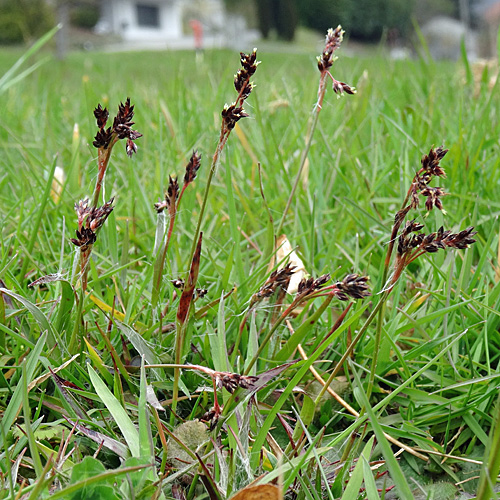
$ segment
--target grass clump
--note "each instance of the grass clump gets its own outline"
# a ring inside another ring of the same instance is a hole
[[[62,117],[85,116],[75,99],[54,101],[44,109],[54,128],[43,137],[24,107],[10,103],[5,116],[25,119],[2,128],[5,174],[0,180],[0,202],[6,209],[2,227],[0,317],[2,367],[1,498],[35,496],[69,498],[99,494],[103,498],[228,498],[252,491],[290,498],[409,498],[446,492],[446,499],[474,490],[487,499],[498,473],[496,396],[500,289],[495,272],[495,232],[484,186],[499,181],[492,170],[486,184],[477,163],[495,166],[494,154],[483,154],[485,122],[477,121],[477,130],[445,128],[438,134],[429,130],[429,120],[444,125],[450,117],[439,99],[448,99],[463,84],[440,78],[429,63],[420,62],[407,81],[400,66],[392,68],[399,79],[357,75],[359,92],[331,75],[336,53],[342,42],[341,27],[329,31],[318,62],[319,84],[305,76],[304,61],[297,56],[276,72],[283,77],[276,88],[267,87],[266,58],[279,63],[284,56],[266,55],[258,68],[257,51],[240,55],[241,68],[233,79],[237,99],[213,118],[211,101],[224,101],[229,90],[214,80],[218,71],[225,74],[225,54],[209,53],[199,69],[208,75],[202,85],[189,68],[182,80],[166,74],[157,87],[144,89],[138,81],[124,95],[134,95],[136,110],[127,97],[108,127],[107,96],[124,90],[114,77],[108,90],[88,71],[81,83],[86,99],[95,103],[97,165],[82,158],[80,128],[74,128],[73,143],[60,143]],[[475,106],[459,100],[465,123],[481,109],[493,113],[499,103],[492,93]],[[75,198],[78,228],[70,251],[65,227]],[[113,72],[114,60],[102,55],[86,64]],[[110,152],[121,138],[132,161],[126,163]],[[461,147],[432,147],[447,131]],[[350,96],[332,103],[325,97],[329,81],[335,93]],[[13,184],[15,161],[23,161],[19,187]],[[186,164],[181,182],[168,168]],[[445,168],[452,193],[443,204]],[[26,92],[34,82],[25,81],[8,92]],[[311,113],[303,104],[304,95],[317,100]],[[410,167],[422,148],[427,151],[417,168]],[[44,160],[60,147],[62,153],[46,166]],[[132,129],[135,110],[143,136]],[[67,178],[55,179],[60,161]],[[213,120],[220,131],[217,142],[211,133]],[[207,170],[202,152],[213,151]],[[171,54],[181,66],[187,54]],[[470,464],[477,465],[477,476],[470,475]]]

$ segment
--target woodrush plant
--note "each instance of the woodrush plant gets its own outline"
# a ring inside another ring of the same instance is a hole
[[[126,139],[126,153],[131,158],[137,151],[137,147],[134,141],[143,135],[132,129],[134,112],[134,106],[131,105],[130,98],[126,99],[125,104],[120,103],[117,114],[114,118],[112,126],[106,127],[110,112],[99,104],[93,112],[99,129],[93,142],[94,147],[99,151],[97,159],[98,167],[97,177],[91,204],[88,199],[82,200],[75,204],[78,221],[77,238],[72,238],[71,242],[80,249],[80,275],[83,293],[87,288],[88,265],[93,246],[97,240],[97,236],[104,223],[114,208],[112,204],[115,198],[112,198],[102,206],[98,207],[102,186],[109,163],[114,145],[121,139]]]
[[[202,226],[210,189],[225,144],[237,121],[246,115],[242,105],[252,88],[250,80],[257,66],[256,52],[241,55],[242,68],[235,78],[237,101],[223,110],[220,137],[212,161],[188,258],[186,275],[172,283],[176,289],[167,305],[161,303],[165,264],[173,247],[173,235],[183,193],[197,175],[202,159],[195,149],[187,165],[182,190],[176,178],[170,177],[164,201],[156,203],[159,228],[163,227],[163,213],[169,214],[167,234],[158,238],[151,260],[154,264],[150,285],[153,309],[163,308],[162,312],[151,311],[149,325],[125,326],[113,303],[108,312],[106,329],[95,322],[101,344],[90,334],[81,338],[80,351],[86,347],[91,364],[69,373],[67,381],[51,370],[49,376],[62,397],[47,400],[54,415],[66,417],[71,429],[98,444],[96,454],[108,449],[126,463],[115,474],[127,474],[128,480],[112,485],[118,497],[153,498],[168,494],[176,498],[194,498],[200,482],[211,498],[227,497],[262,473],[261,482],[274,481],[283,476],[283,491],[290,496],[350,498],[359,495],[364,472],[366,488],[371,487],[371,498],[378,498],[369,462],[373,454],[373,438],[366,444],[358,460],[357,448],[372,428],[402,498],[410,498],[409,488],[387,441],[425,461],[436,443],[427,440],[430,450],[417,450],[415,446],[396,439],[389,433],[390,425],[380,425],[378,412],[428,368],[428,361],[371,409],[371,394],[374,384],[387,300],[409,265],[419,257],[451,248],[464,249],[475,241],[472,227],[456,233],[442,229],[423,234],[424,225],[408,215],[418,208],[420,198],[426,198],[426,209],[442,208],[443,189],[429,186],[432,178],[445,176],[441,163],[447,150],[434,148],[425,156],[393,223],[380,290],[358,307],[352,304],[369,296],[368,277],[350,273],[343,279],[331,281],[330,273],[302,279],[293,295],[289,289],[290,279],[296,271],[292,263],[276,262],[272,271],[260,280],[237,311],[228,309],[231,292],[197,309],[197,299],[205,293],[198,282],[202,252]],[[81,293],[88,285],[86,270],[99,231],[112,210],[112,200],[99,207],[99,196],[113,145],[124,135],[130,153],[136,150],[128,141],[137,138],[131,129],[133,108],[128,101],[120,106],[118,124],[106,129],[107,111],[98,105],[95,115],[100,129],[95,141],[98,148],[99,172],[92,204],[85,200],[77,204],[78,226],[76,245],[80,247]],[[61,457],[47,459],[44,471],[31,427],[39,424],[36,418],[30,423],[27,389],[15,393],[6,415],[7,428],[15,421],[17,403],[23,393],[30,452],[39,479],[31,490],[47,488],[55,476],[64,487],[56,492],[57,498],[70,498],[75,491],[83,494],[86,480],[105,483],[104,470],[96,468],[95,478],[89,479],[75,465],[71,480],[61,472],[66,457],[67,440]],[[299,164],[299,171],[275,235],[280,234],[297,188],[323,104],[328,78],[332,80],[335,92],[354,93],[353,88],[331,77],[330,69],[343,35],[340,27],[328,32],[324,51],[319,60],[320,80],[318,99]],[[324,428],[312,436],[310,425],[326,391],[354,417],[335,437],[326,437]],[[210,440],[194,451],[176,433],[175,424],[187,416],[188,421],[198,418],[210,425]],[[374,338],[368,382],[363,383],[355,363],[349,361],[360,341],[370,335]],[[351,328],[357,332],[327,378],[312,365],[329,360],[340,334]],[[333,321],[321,338],[312,338],[312,326],[323,316],[334,299],[349,302]],[[183,402],[179,391],[198,386],[184,382],[192,373],[207,377],[212,384],[192,404]],[[331,383],[343,368],[348,376],[360,410],[356,410],[331,388]],[[173,331],[174,363],[150,362],[160,351],[173,336],[160,336]],[[168,449],[174,440],[194,462],[169,464]],[[295,388],[300,385],[305,400],[293,419],[286,415]],[[310,371],[323,387],[313,401],[303,385]],[[271,430],[277,418],[289,444],[278,443]],[[332,465],[324,456],[332,446],[341,448],[340,460]],[[23,383],[33,378],[34,366],[31,356]],[[262,257],[262,270],[273,257],[272,251]],[[162,415],[165,406],[170,408],[170,426]],[[78,380],[74,373],[80,374],[81,385],[72,387],[69,379]],[[81,469],[97,463],[87,456]],[[287,369],[290,376],[283,387],[280,380]],[[217,318],[205,319],[211,309],[216,309]],[[174,369],[172,385],[168,381],[169,369]],[[255,281],[264,273],[260,269],[254,273]],[[159,389],[163,390],[164,401],[158,402]],[[38,356],[43,348],[37,344],[34,352]],[[203,360],[199,350],[210,353]],[[297,350],[304,361],[294,359]],[[192,362],[201,358],[207,366]],[[104,404],[104,408],[94,408],[95,402]],[[49,469],[54,476],[45,479]],[[370,327],[377,321],[375,333]],[[201,331],[195,338],[195,326]]]

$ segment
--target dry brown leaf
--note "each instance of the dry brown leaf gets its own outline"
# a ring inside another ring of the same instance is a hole
[[[230,500],[280,500],[282,497],[280,489],[277,486],[268,484],[269,485],[259,485],[245,488],[236,493]]]
[[[66,177],[64,170],[60,167],[56,166],[53,177],[52,182],[51,188],[50,195],[55,204],[59,203],[61,196]]]
[[[295,268],[294,273],[291,277],[287,291],[290,295],[296,293],[300,282],[308,274],[306,270],[303,262],[294,250],[288,238],[283,234],[278,238],[277,243],[276,260],[279,264],[279,269],[282,269],[288,263],[292,264]]]

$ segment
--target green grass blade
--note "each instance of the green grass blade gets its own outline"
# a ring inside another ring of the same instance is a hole
[[[123,436],[129,447],[132,456],[136,457],[140,457],[140,443],[139,434],[125,410],[116,398],[103,382],[93,369],[89,363],[87,367],[91,382],[97,394],[112,416],[114,420],[122,432]]]
[[[486,450],[483,461],[483,465],[481,469],[480,480],[477,492],[476,500],[491,500],[493,493],[493,486],[495,486],[497,482],[497,478],[500,472],[500,395],[497,399],[495,420],[491,430],[490,438]]]
[[[50,496],[51,500],[72,498],[71,495],[87,486],[101,482],[113,481],[122,475],[128,474],[151,466],[149,465],[136,465],[138,466],[125,467],[120,469],[110,470],[105,472],[82,480],[72,484],[55,493]]]
[[[357,385],[354,389],[354,394],[356,398],[366,411],[381,450],[392,478],[395,482],[400,500],[413,500],[414,496],[402,471],[392,451],[391,446],[384,434],[383,430],[379,423],[378,418],[370,405],[365,392],[363,391],[361,381],[356,371],[354,370]]]
[[[342,496],[341,500],[349,500],[357,497],[365,476],[365,472],[364,463],[369,461],[375,437],[373,435],[364,447],[363,451],[359,457]],[[373,477],[370,470],[369,476]]]
[[[14,77],[15,73],[24,63],[28,59],[39,50],[42,46],[48,42],[61,27],[61,25],[58,25],[44,35],[27,50],[5,74],[0,79],[0,94],[6,90],[20,79]],[[37,68],[39,64],[36,64],[23,72],[24,76],[26,76]]]
[[[49,171],[44,191],[42,194],[38,204],[38,209],[34,224],[31,228],[31,235],[26,248],[26,254],[24,258],[20,274],[21,279],[24,279],[31,257],[35,243],[38,240],[39,236],[40,227],[46,206],[47,206],[51,199],[49,195],[52,187],[57,160],[57,155],[53,159],[52,165]]]
[[[144,358],[141,359],[140,386],[140,394],[138,406],[139,418],[139,429],[140,451],[140,456],[154,462],[154,446],[151,431],[151,427],[148,408],[147,405],[147,380],[144,365]]]
[[[0,422],[0,424],[6,433],[13,425],[23,404],[23,387],[25,380],[27,385],[32,379],[36,368],[39,362],[39,358],[44,348],[47,337],[47,333],[43,333],[39,338],[34,348],[28,356],[26,363],[26,373],[22,375],[22,380],[17,385]],[[0,435],[0,448],[3,448],[4,439],[4,435],[3,431]]]
[[[22,387],[24,422],[24,428],[27,434],[31,457],[32,458],[36,475],[39,480],[43,480],[43,469],[35,437],[31,423],[31,414],[28,395],[27,380],[26,363],[23,363],[22,370],[22,380],[23,382]]]

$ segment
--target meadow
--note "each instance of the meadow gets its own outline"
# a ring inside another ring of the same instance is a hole
[[[341,46],[330,73],[358,91],[338,98],[328,82],[320,113],[318,107],[318,54],[257,51],[258,66],[251,80],[256,84],[244,104],[246,114],[233,128],[216,164],[212,160],[220,139],[222,107],[238,98],[232,81],[241,64],[238,52],[208,49],[201,58],[193,52],[72,53],[62,62],[38,52],[17,73],[39,59],[40,67],[1,90],[0,132],[0,498],[224,499],[251,485],[252,493],[292,499],[494,498],[500,465],[499,361],[500,261],[498,215],[500,211],[500,96],[487,67],[476,74],[465,58],[458,62],[434,62],[425,56],[405,61],[347,56]],[[97,206],[114,199],[114,209],[104,214],[82,276],[80,249],[69,240],[80,238],[75,203],[94,197],[100,148],[93,145],[98,128],[94,111],[99,103],[109,109],[110,122],[128,97],[134,107],[137,152],[128,159],[124,139],[114,145]],[[21,57],[16,49],[0,51],[0,76]],[[184,178],[194,150],[202,156],[193,180]],[[300,272],[305,280],[292,291],[289,279]],[[412,195],[422,200],[403,212]],[[422,167],[440,179],[423,179]],[[277,250],[285,235],[290,247]],[[154,203],[166,206],[158,214]]]

